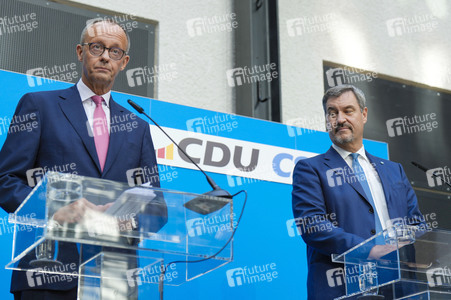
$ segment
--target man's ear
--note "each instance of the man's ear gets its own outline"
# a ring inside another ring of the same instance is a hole
[[[362,115],[363,113],[363,123],[365,124],[367,121],[367,116],[368,110],[366,106],[363,110]]]
[[[124,70],[130,59],[130,56],[128,55],[127,54],[124,58],[123,62],[122,60],[122,65],[120,69],[121,71]]]
[[[82,47],[79,43],[76,48],[77,57],[80,62],[83,61],[83,45]]]

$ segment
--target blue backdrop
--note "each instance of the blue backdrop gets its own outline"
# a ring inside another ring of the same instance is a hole
[[[291,201],[291,185],[287,183],[274,182],[225,175],[220,172],[209,173],[218,184],[232,194],[246,188],[249,195],[245,213],[234,240],[234,261],[199,278],[179,286],[165,286],[165,299],[190,299],[210,300],[215,299],[306,299],[306,247],[302,239],[289,225],[292,218]],[[231,126],[212,132],[215,136],[280,147],[288,152],[294,149],[322,154],[329,148],[331,143],[327,133],[297,129],[282,124],[226,114],[119,93],[113,93],[113,97],[120,104],[128,108],[126,100],[131,99],[143,106],[160,125],[189,132],[194,130],[202,133],[202,129],[193,129],[193,118],[216,119],[220,123],[229,121]],[[6,120],[11,119],[17,103],[23,94],[34,91],[67,88],[70,84],[59,82],[49,82],[43,81],[30,87],[26,75],[9,72],[0,70],[0,80],[2,93],[0,97],[0,117]],[[8,295],[11,272],[2,268],[10,261],[13,233],[11,224],[5,223],[7,213],[0,211],[0,246],[0,295]],[[175,168],[176,178],[162,180],[162,187],[190,192],[202,193],[211,189],[200,172],[183,168]],[[388,157],[387,144],[373,141],[364,141],[366,149],[373,154],[384,158]],[[244,270],[259,273],[259,279],[249,282],[242,274]],[[7,135],[0,119],[0,146],[2,145]],[[234,208],[237,213],[242,209],[243,197],[235,199]],[[272,161],[260,162],[268,165],[268,176],[272,169]],[[286,160],[296,160],[292,155],[286,155]]]

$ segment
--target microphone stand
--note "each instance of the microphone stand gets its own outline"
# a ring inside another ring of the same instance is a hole
[[[161,127],[150,116],[145,113],[143,108],[131,100],[130,99],[126,101],[139,113],[144,115],[156,125],[177,147],[199,170],[203,173],[213,190],[203,194],[205,197],[197,197],[183,204],[186,208],[201,214],[205,215],[220,209],[228,203],[227,200],[221,203],[208,199],[208,196],[230,199],[243,192],[245,193],[245,197],[243,207],[242,209],[236,225],[231,235],[223,247],[213,254],[207,257],[201,259],[188,261],[172,261],[165,266],[162,262],[159,280],[159,288],[160,300],[163,300],[163,295],[164,277],[167,270],[170,265],[178,263],[196,263],[208,260],[215,257],[226,248],[233,238],[240,223],[247,201],[247,193],[244,189],[233,195],[219,187],[212,178],[207,175],[200,167]]]
[[[412,161],[410,162],[416,167],[427,173],[430,170],[416,162]],[[443,178],[444,183],[450,187],[451,187],[451,184],[447,181],[445,175]],[[432,176],[436,177],[436,178],[440,176],[438,175],[434,172],[433,174],[432,172]]]
[[[167,134],[165,130],[147,114],[145,113],[143,108],[131,100],[130,99],[126,101],[139,113],[144,115],[156,125],[177,147],[199,170],[203,173],[207,180],[209,184],[213,189],[212,191],[203,194],[204,196],[219,197],[219,198],[232,199],[232,197],[229,192],[219,187],[210,176],[208,176],[205,172],[171,137]],[[185,207],[191,210],[201,214],[205,215],[218,210],[227,204],[227,202],[220,203],[217,201],[212,201],[207,198],[203,197],[197,197],[184,204]]]

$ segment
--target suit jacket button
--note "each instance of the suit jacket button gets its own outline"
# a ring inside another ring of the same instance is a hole
[[[376,233],[376,232],[373,228],[371,231],[372,236],[373,235],[377,234]]]
[[[373,208],[370,208],[369,211],[370,214],[374,214],[374,212]]]

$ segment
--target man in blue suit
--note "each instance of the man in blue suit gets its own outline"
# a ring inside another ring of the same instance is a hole
[[[134,169],[153,170],[147,179],[155,187],[159,187],[159,181],[156,158],[148,124],[126,109],[115,102],[110,95],[116,76],[125,68],[130,58],[128,54],[130,43],[128,35],[118,24],[107,20],[98,19],[87,24],[82,33],[80,43],[76,48],[77,57],[82,64],[82,79],[69,89],[25,94],[18,103],[13,120],[32,130],[20,130],[10,131],[0,153],[0,206],[8,213],[14,212],[31,191],[28,175],[37,168],[75,173],[79,175],[107,179],[122,182],[128,182],[127,172]],[[77,291],[77,279],[34,286],[29,284],[24,272],[14,272],[10,291],[15,294],[15,299],[76,299]],[[93,204],[84,198],[55,213],[55,220],[70,223],[79,220],[87,209],[104,211],[107,207]],[[58,259],[66,265],[78,260],[79,255],[76,246],[60,243]],[[155,230],[163,226],[167,217],[166,205],[162,205],[160,211],[152,212],[160,217]]]
[[[345,279],[336,280],[336,274],[342,274],[343,265],[332,263],[330,254],[340,254],[373,236],[391,224],[391,220],[398,218],[406,220],[422,220],[416,196],[400,164],[376,157],[365,151],[363,144],[363,133],[368,113],[365,97],[362,91],[351,85],[342,85],[328,89],[323,98],[323,104],[329,136],[333,144],[326,153],[300,161],[296,164],[293,175],[293,189],[292,196],[293,212],[301,235],[307,245],[308,271],[308,299],[326,300],[345,295]],[[393,246],[375,242],[374,246],[368,249],[368,257],[378,258],[394,250]]]

